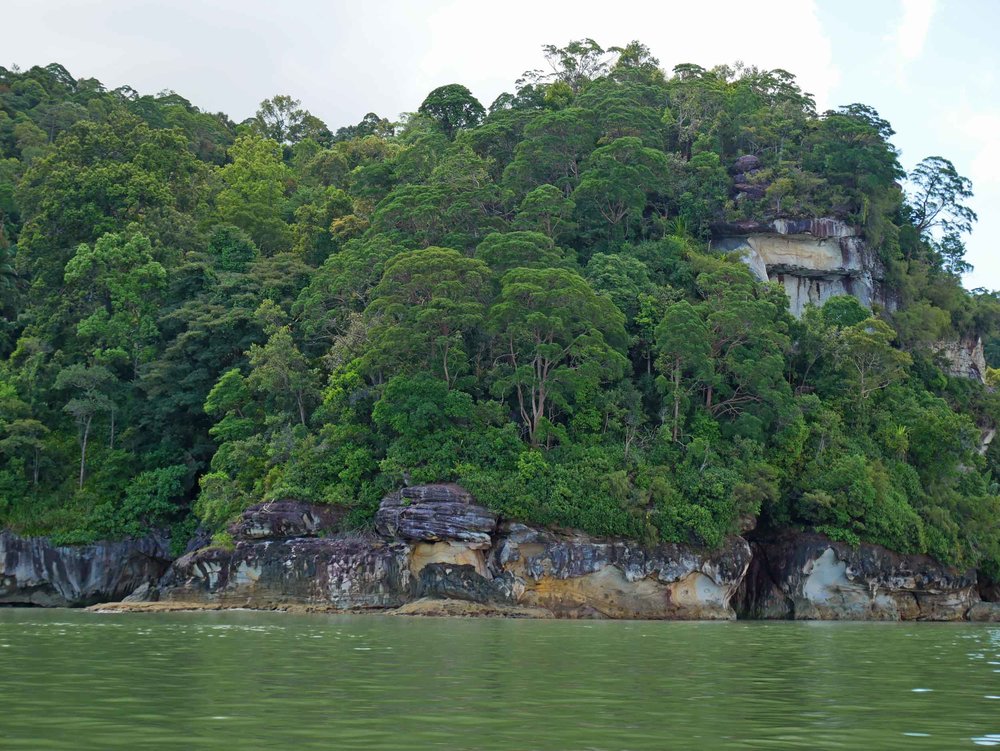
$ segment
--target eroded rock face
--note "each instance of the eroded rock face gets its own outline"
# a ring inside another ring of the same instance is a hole
[[[898,554],[876,545],[862,544],[856,548],[816,534],[789,534],[776,541],[759,544],[755,567],[738,600],[744,616],[763,618],[790,618],[798,620],[962,620],[979,600],[975,571],[962,572],[945,566],[926,556]]]
[[[874,545],[849,546],[816,534],[793,533],[751,546],[743,537],[730,537],[718,551],[667,542],[650,548],[630,540],[593,538],[581,533],[537,529],[508,521],[498,526],[496,517],[457,485],[432,485],[406,489],[385,499],[378,515],[382,536],[322,537],[341,520],[337,509],[292,503],[262,504],[247,510],[233,529],[240,533],[235,548],[206,547],[185,554],[160,578],[169,561],[165,540],[155,539],[67,548],[53,547],[45,540],[0,533],[0,604],[85,605],[128,598],[130,604],[157,601],[159,607],[232,607],[339,610],[396,609],[415,614],[491,614],[577,618],[702,619],[766,618],[882,620],[914,619],[995,621],[1000,615],[1000,592],[994,584],[978,581],[975,572],[958,572],[923,556],[903,556]]]
[[[512,600],[508,592],[480,573],[472,565],[458,565],[442,563],[432,563],[422,568],[415,584],[414,595],[418,598],[431,598],[463,600],[480,603],[506,603]]]
[[[497,523],[497,514],[475,503],[471,494],[456,484],[436,484],[405,488],[384,498],[376,515],[375,521],[377,532],[387,537],[415,541],[442,541],[451,540],[477,544],[488,547]]]
[[[975,339],[963,339],[952,341],[939,342],[935,348],[944,366],[945,372],[954,377],[962,377],[984,383],[987,369],[981,338]]]
[[[228,528],[235,539],[278,539],[294,537],[313,537],[336,532],[346,512],[345,507],[312,504],[291,500],[260,502],[243,511],[239,520]]]
[[[752,273],[761,281],[777,281],[783,285],[789,298],[789,309],[794,316],[800,317],[807,304],[821,305],[829,298],[838,295],[852,295],[868,308],[876,304],[892,309],[896,304],[883,285],[885,270],[877,254],[870,250],[853,227],[839,220],[827,218],[814,218],[799,220],[779,219],[764,223],[751,221],[719,225],[714,228],[713,247],[725,251],[740,253]]]
[[[103,542],[81,546],[54,546],[45,538],[25,538],[5,531],[0,533],[0,604],[54,607],[76,607],[123,599],[142,586],[158,580],[168,568],[171,559],[167,540],[161,536],[115,542]]]
[[[290,603],[330,606],[341,609],[395,608],[410,599],[409,549],[407,545],[366,538],[341,539],[296,538],[282,541],[246,541],[238,543],[234,550],[209,548],[186,555],[176,561],[161,587],[161,599],[199,602],[214,601],[233,606],[264,608]]]
[[[504,524],[489,563],[494,576],[508,576],[517,604],[544,607],[561,617],[593,617],[683,619],[733,619],[736,615],[729,603],[750,564],[750,548],[743,538],[732,537],[721,550],[713,551],[669,543],[648,549],[630,541],[598,541],[582,535],[561,535],[533,529],[520,524]]]

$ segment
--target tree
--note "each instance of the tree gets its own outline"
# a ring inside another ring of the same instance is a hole
[[[971,180],[959,175],[951,162],[943,157],[931,156],[921,161],[907,177],[915,189],[910,201],[913,223],[920,234],[939,226],[945,234],[951,233],[964,234],[971,232],[971,226],[977,219],[977,215],[963,203],[973,197]]]
[[[490,310],[489,327],[495,339],[498,366],[493,388],[499,396],[515,395],[517,410],[532,446],[538,446],[545,424],[552,424],[557,410],[570,410],[578,393],[621,376],[626,362],[622,352],[625,346],[624,317],[607,298],[596,294],[582,277],[570,270],[516,268],[503,277],[500,297]]]
[[[131,365],[134,377],[138,375],[139,365],[152,357],[158,332],[157,321],[161,299],[166,287],[166,272],[161,264],[154,260],[151,242],[145,235],[137,234],[131,237],[111,233],[103,236],[93,245],[81,244],[66,266],[65,277],[67,291],[78,300],[79,318],[77,333],[97,346],[95,356],[106,362],[121,358]]]
[[[306,138],[312,138],[320,143],[329,142],[332,136],[324,123],[300,107],[301,102],[287,95],[277,95],[261,102],[260,106],[251,122],[253,130],[262,137],[273,140],[280,144],[295,144]]]
[[[43,423],[36,419],[30,418],[18,418],[0,425],[3,437],[0,441],[0,453],[10,457],[18,457],[25,458],[30,462],[33,487],[37,487],[39,483],[40,465],[41,456],[45,446],[44,438],[51,432]]]
[[[573,217],[576,203],[566,197],[563,191],[553,185],[544,184],[528,192],[518,206],[513,226],[520,230],[534,230],[542,232],[556,242],[572,233],[576,227]]]
[[[61,285],[65,263],[80,243],[91,243],[106,233],[120,231],[134,221],[141,232],[161,218],[163,227],[187,225],[181,213],[191,211],[203,195],[205,168],[197,162],[182,134],[173,130],[155,130],[125,112],[116,110],[103,122],[79,121],[63,135],[50,153],[32,163],[20,185],[19,204],[26,221],[18,243],[17,270],[29,272],[38,289],[56,289]]]
[[[567,198],[572,192],[579,178],[580,163],[593,148],[596,138],[595,130],[587,111],[577,108],[569,108],[555,112],[545,112],[533,120],[525,129],[525,137],[517,146],[514,159],[504,172],[504,183],[520,195],[524,195],[534,188],[548,184],[561,188]]]
[[[436,372],[449,386],[469,369],[468,340],[482,321],[485,313],[483,301],[490,272],[482,261],[466,257],[452,249],[431,247],[399,254],[388,263],[366,312],[369,318],[379,317],[381,321],[372,334],[372,344],[368,356],[372,370],[409,372],[422,366]]]
[[[555,80],[567,85],[577,94],[587,82],[604,74],[608,70],[609,57],[606,51],[593,39],[586,38],[572,41],[562,48],[551,44],[543,45],[543,52],[552,72],[544,75],[541,71],[530,71],[525,73],[524,78],[532,80]]]
[[[318,394],[318,375],[298,349],[293,340],[290,325],[283,324],[284,314],[271,300],[264,300],[255,315],[264,322],[263,328],[269,339],[262,345],[253,344],[247,354],[251,370],[246,379],[247,387],[273,403],[282,411],[296,415],[302,427],[306,425],[308,407]],[[209,396],[208,406],[223,398],[221,393]]]
[[[459,130],[476,126],[481,122],[485,115],[485,109],[465,86],[458,84],[450,84],[436,88],[430,92],[418,108],[418,112],[433,118],[448,138],[453,138]]]
[[[871,318],[838,330],[830,341],[834,360],[840,366],[849,386],[856,394],[859,406],[864,410],[868,401],[873,394],[906,377],[906,369],[912,362],[911,356],[892,347],[891,343],[895,333],[889,325],[881,319]]]
[[[259,250],[250,237],[243,230],[233,225],[222,224],[216,226],[213,230],[209,240],[208,250],[215,259],[218,266],[221,270],[231,272],[244,272],[247,268],[259,255]]]
[[[572,195],[582,227],[605,234],[609,242],[616,239],[628,239],[635,230],[647,202],[647,195],[662,187],[671,169],[667,156],[661,151],[644,147],[640,139],[634,137],[618,138],[609,145],[596,149],[586,161],[579,183]]]
[[[557,246],[545,235],[538,232],[516,231],[504,233],[491,233],[477,246],[475,254],[476,258],[486,263],[499,278],[511,269],[521,267],[544,268],[566,265],[566,252]]]
[[[292,175],[282,161],[281,150],[277,142],[254,135],[240,136],[230,149],[231,163],[222,168],[218,174],[224,186],[216,198],[218,213],[223,220],[246,231],[265,255],[271,255],[291,246],[291,233],[283,218],[286,187]]]
[[[713,371],[710,332],[704,321],[693,306],[688,301],[680,301],[668,307],[655,332],[658,355],[657,366],[670,381],[663,383],[672,401],[672,415],[671,436],[673,441],[678,441],[681,434],[681,407],[686,394],[701,384],[709,382]],[[690,379],[689,384],[685,389],[681,380],[686,377]]]
[[[60,371],[55,382],[55,388],[75,394],[62,408],[75,419],[78,429],[78,439],[80,447],[80,462],[78,488],[82,488],[84,484],[87,446],[94,418],[101,413],[110,412],[114,406],[107,393],[113,384],[114,377],[109,370],[101,366],[88,366],[76,363]]]

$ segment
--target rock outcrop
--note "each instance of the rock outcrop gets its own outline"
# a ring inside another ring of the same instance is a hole
[[[839,220],[827,218],[801,220],[776,219],[770,222],[741,222],[717,225],[713,230],[713,247],[720,250],[739,253],[753,274],[761,281],[777,281],[783,285],[789,298],[789,308],[793,315],[800,317],[807,303],[819,305],[835,295],[852,295],[868,307],[878,304],[892,310],[896,304],[883,285],[885,269],[876,253],[871,250],[853,227]]]
[[[630,540],[594,538],[578,532],[537,529],[508,521],[502,522],[458,485],[408,487],[384,499],[377,516],[380,535],[330,534],[343,518],[337,509],[288,501],[253,506],[231,527],[236,543],[231,547],[208,546],[187,553],[170,565],[166,541],[158,538],[76,547],[55,547],[43,539],[0,534],[0,604],[78,606],[127,599],[120,607],[161,609],[237,607],[292,610],[371,610],[430,615],[499,615],[521,617],[669,619],[724,619],[743,618],[849,620],[998,620],[1000,592],[994,584],[978,582],[975,572],[955,571],[925,556],[901,555],[875,545],[850,546],[816,534],[792,533],[750,545],[743,537],[731,536],[719,550],[667,543],[647,547]]]
[[[465,489],[453,484],[435,484],[407,487],[383,499],[375,518],[376,529],[384,536],[416,541],[437,541],[452,540],[488,546],[497,523],[497,514],[475,503],[471,495]]]
[[[666,619],[732,619],[736,617],[730,603],[750,563],[750,547],[741,537],[730,538],[720,551],[675,544],[663,544],[647,549],[634,542],[617,540],[603,541],[577,534],[563,535],[533,529],[520,524],[505,524],[489,564],[494,575],[511,577],[512,596],[522,605],[546,607],[560,617],[592,617]]]
[[[55,546],[47,538],[23,537],[5,531],[0,533],[0,604],[53,607],[76,607],[123,599],[141,587],[158,581],[170,564],[168,542],[164,537],[156,535],[136,540],[98,543],[80,546]]]
[[[274,539],[294,537],[313,537],[337,532],[345,511],[344,507],[326,505],[310,504],[291,500],[260,502],[243,511],[238,521],[229,526],[229,530],[233,537],[239,539]]]
[[[979,602],[972,606],[968,612],[967,617],[970,621],[977,622],[1000,623],[1000,603],[992,602]]]
[[[384,498],[375,520],[381,537],[260,539],[260,509],[249,510],[235,528],[251,530],[237,539],[234,549],[208,548],[185,555],[175,563],[156,594],[163,602],[223,603],[230,606],[269,608],[299,604],[356,610],[397,608],[416,600],[425,603],[406,612],[441,612],[431,601],[462,601],[492,612],[544,612],[560,617],[723,619],[736,617],[730,602],[750,561],[750,548],[742,538],[732,538],[722,550],[706,550],[684,545],[661,545],[647,550],[635,542],[593,539],[583,534],[559,534],[510,523],[497,527],[497,517],[456,484],[409,487]],[[281,519],[306,516],[304,509],[282,509]],[[286,524],[270,524],[271,535],[294,528]],[[469,607],[449,606],[466,613]]]
[[[372,538],[355,537],[342,539],[314,538],[238,542],[234,549],[208,548],[185,555],[176,561],[160,585],[159,599],[192,602],[220,602],[232,607],[271,608],[289,603],[330,606],[339,609],[381,609],[397,607],[410,599],[409,549],[405,543],[392,543]]]
[[[926,556],[898,554],[880,546],[864,543],[856,547],[815,534],[790,533],[774,541],[755,544],[754,564],[737,600],[741,616],[750,618],[812,620],[917,620],[952,621],[967,619],[970,609],[980,601],[976,572],[949,568]]]
[[[949,376],[967,378],[984,384],[987,368],[982,342],[980,338],[968,338],[949,341],[938,342],[935,348],[937,354],[944,366],[945,371]]]

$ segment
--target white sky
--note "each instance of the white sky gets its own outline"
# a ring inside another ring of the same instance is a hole
[[[1000,234],[1000,50],[993,40],[1000,25],[1000,3],[993,0],[725,0],[685,2],[510,0],[500,3],[449,0],[346,2],[342,0],[214,0],[5,0],[0,11],[4,29],[0,66],[63,63],[75,77],[96,77],[111,88],[127,83],[145,94],[171,88],[205,110],[226,112],[237,121],[253,114],[261,100],[278,93],[292,94],[332,128],[355,123],[369,110],[390,117],[416,108],[429,90],[452,81],[466,84],[486,106],[526,69],[542,66],[541,45],[590,36],[606,47],[638,39],[649,46],[668,71],[677,63],[694,62],[706,67],[738,60],[761,67],[782,67],[797,75],[802,87],[816,96],[820,109],[858,101],[874,106],[895,127],[904,167],[910,169],[925,155],[942,155],[974,181],[979,222],[967,246],[975,271],[965,280],[968,287],[1000,288],[1000,255],[991,251]]]

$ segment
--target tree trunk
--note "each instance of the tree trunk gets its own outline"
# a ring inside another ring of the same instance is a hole
[[[673,376],[674,386],[674,401],[673,424],[672,438],[674,442],[678,442],[679,432],[680,387],[680,373],[679,360],[675,364]]]
[[[81,442],[81,452],[79,478],[79,483],[78,487],[82,489],[85,477],[85,465],[86,451],[92,417],[87,417],[84,424]]]
[[[299,412],[300,417],[300,421],[303,426],[306,426],[306,417],[304,405],[303,395],[302,391],[297,391],[296,394],[297,404]]]

